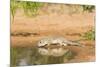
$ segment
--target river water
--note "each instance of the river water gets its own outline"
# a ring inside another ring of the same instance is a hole
[[[74,58],[75,54],[76,53],[74,53],[68,49],[66,49],[62,47],[51,48],[39,47],[12,47],[11,50],[11,66],[26,66],[37,65],[52,64],[58,64],[65,63],[70,60]]]

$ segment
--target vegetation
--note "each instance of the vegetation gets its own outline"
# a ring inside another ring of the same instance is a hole
[[[22,7],[25,13],[26,14],[30,16],[35,16],[37,14],[39,13],[37,13],[39,8],[44,5],[42,3],[32,2],[20,2],[20,7]]]
[[[36,2],[25,1],[21,1],[11,0],[11,4],[10,5],[12,18],[12,19],[14,23],[14,17],[16,13],[16,10],[21,8],[24,12],[26,14],[24,15],[32,16],[36,16],[38,14],[38,10],[44,5],[44,3]],[[80,5],[80,9],[82,6],[83,11],[85,11],[92,12],[95,8],[95,6],[91,5]],[[48,5],[46,6],[49,6],[49,2]],[[67,6],[69,6],[68,3]],[[77,8],[72,8],[75,9]],[[72,6],[74,6],[73,4]]]
[[[95,8],[95,6],[93,5],[82,5],[83,9],[83,11],[85,11],[92,12]]]
[[[84,40],[85,39],[88,40],[95,40],[95,30],[91,30],[87,32],[83,35]]]
[[[15,0],[11,0],[10,6],[11,14],[14,22],[14,17],[17,9],[18,7],[18,3],[17,5]]]
[[[11,14],[14,22],[14,17],[17,9],[21,9],[19,8],[23,9],[25,14],[29,16],[34,16],[38,14],[38,10],[42,5],[43,7],[43,3],[35,2],[31,2],[27,1],[29,2],[25,1],[21,1],[11,0],[10,8],[11,10]]]

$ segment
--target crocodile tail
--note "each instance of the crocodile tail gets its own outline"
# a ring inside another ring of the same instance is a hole
[[[75,46],[84,47],[84,45],[78,42],[69,41],[67,42],[69,46]]]

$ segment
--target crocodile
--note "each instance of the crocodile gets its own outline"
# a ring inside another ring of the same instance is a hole
[[[64,46],[79,46],[84,47],[84,45],[83,45],[78,42],[67,40],[66,38],[62,37],[45,37],[47,38],[42,38],[42,39],[38,41],[38,47],[50,46],[51,45]]]

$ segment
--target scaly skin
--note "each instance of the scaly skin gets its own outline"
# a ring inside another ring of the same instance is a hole
[[[66,46],[82,46],[83,47],[83,45],[81,45],[81,44],[76,42],[70,41],[62,37],[49,37],[41,39],[38,43],[38,47],[41,47],[53,45]]]

